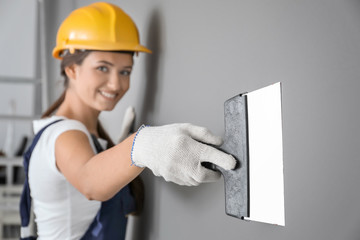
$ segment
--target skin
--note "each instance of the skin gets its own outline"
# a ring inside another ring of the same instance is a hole
[[[76,130],[63,132],[57,139],[55,145],[55,151],[56,163],[59,170],[74,187],[90,200],[106,201],[112,197],[122,188],[130,182],[138,175],[142,172],[143,168],[141,168],[131,165],[131,149],[135,133],[122,142],[109,149],[98,154],[94,154],[87,136],[83,132]],[[69,86],[66,91],[65,99],[57,111],[56,115],[80,121],[86,126],[90,133],[98,136],[96,128],[98,121],[99,114],[103,111],[111,111],[128,90],[130,85],[130,75],[133,65],[133,58],[131,54],[121,53],[93,51],[86,57],[81,65],[74,65],[66,67],[65,71],[69,79]]]

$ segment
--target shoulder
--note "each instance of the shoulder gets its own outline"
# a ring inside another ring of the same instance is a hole
[[[46,127],[46,135],[58,136],[63,133],[67,131],[74,130],[78,130],[84,133],[88,136],[90,136],[90,134],[84,124],[79,121],[59,116],[54,116],[47,118],[33,121],[33,129],[35,134],[36,134]]]
[[[56,143],[60,136],[68,136],[65,138],[67,142],[71,142],[76,141],[79,137],[82,139],[86,139],[86,145],[90,144],[91,148],[95,149],[94,144],[93,146],[91,135],[85,126],[82,122],[76,120],[70,119],[60,116],[53,116],[48,118],[37,120],[33,122],[34,133],[36,134],[46,127],[45,131],[41,135],[40,141],[52,146]]]

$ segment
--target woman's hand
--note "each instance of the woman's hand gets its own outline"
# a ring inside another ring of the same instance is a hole
[[[208,169],[202,166],[201,162],[209,162],[217,165],[227,170],[233,169],[236,165],[236,161],[234,157],[221,151],[209,145],[219,146],[223,143],[222,139],[212,134],[208,129],[190,124],[173,124],[159,127],[142,127],[137,133],[134,140],[132,152],[132,158],[133,164],[139,167],[148,167],[157,176],[162,176],[166,181],[170,181],[180,185],[189,185],[187,186],[198,185],[201,183],[214,181],[220,178],[220,173]]]

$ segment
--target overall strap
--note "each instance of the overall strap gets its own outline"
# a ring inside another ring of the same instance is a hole
[[[131,213],[136,211],[136,203],[134,198],[131,192],[129,185],[126,185],[114,196],[110,199],[106,201],[101,203],[101,206],[97,214],[87,230],[81,239],[82,240],[105,240],[112,239],[123,240],[125,239],[127,220],[127,215]],[[104,150],[103,149],[95,136],[91,134],[93,142],[98,153]]]
[[[59,119],[47,125],[38,132],[35,136],[30,146],[23,156],[23,165],[25,173],[25,179],[23,187],[23,189],[20,201],[20,208],[21,226],[22,238],[20,239],[36,239],[36,237],[28,236],[26,236],[22,235],[28,233],[32,232],[26,228],[29,226],[31,213],[31,200],[29,184],[28,179],[28,171],[30,159],[33,151],[37,143],[45,129],[53,124],[63,120],[64,119]]]
[[[96,136],[92,134],[91,135],[92,139],[96,149],[97,153],[99,153],[103,151],[104,151],[104,150],[98,140]]]

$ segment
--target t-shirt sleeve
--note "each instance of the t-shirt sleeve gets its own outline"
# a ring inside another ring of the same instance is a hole
[[[49,167],[55,171],[60,173],[57,168],[56,164],[55,151],[55,144],[57,139],[62,133],[73,130],[77,130],[83,132],[88,138],[90,144],[95,154],[96,152],[95,147],[91,138],[91,136],[84,124],[77,120],[65,119],[54,124],[48,127],[44,132],[39,142],[39,146],[41,149],[43,154],[46,154],[50,165]]]

